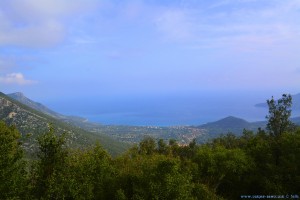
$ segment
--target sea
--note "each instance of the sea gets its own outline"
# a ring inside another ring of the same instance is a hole
[[[105,125],[119,125],[142,126],[168,126],[201,125],[209,122],[213,122],[229,116],[232,116],[244,119],[250,122],[260,121],[265,120],[268,113],[267,107],[256,107],[255,104],[266,102],[268,98],[264,93],[254,94],[248,92],[242,93],[227,93],[201,93],[158,95],[129,95],[101,96],[69,98],[46,102],[46,105],[55,111],[66,115],[79,116],[87,119],[91,122],[96,122]]]

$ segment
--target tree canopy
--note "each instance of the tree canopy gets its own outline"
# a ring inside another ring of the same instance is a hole
[[[50,126],[49,131],[39,137],[38,142],[39,147],[35,159],[26,162],[19,140],[21,136],[14,126],[8,127],[4,122],[0,122],[0,199],[110,199],[114,200],[157,199],[192,199],[202,199],[206,200],[217,199],[239,199],[245,195],[250,198],[255,198],[251,195],[261,194],[262,198],[268,198],[268,195],[274,195],[278,198],[285,194],[293,195],[299,198],[300,174],[300,128],[291,129],[290,116],[291,99],[289,95],[283,95],[282,99],[275,101],[274,99],[268,100],[269,107],[268,124],[267,130],[260,129],[256,132],[245,130],[242,136],[236,136],[232,134],[223,135],[205,144],[198,145],[195,140],[186,146],[181,146],[174,140],[167,141],[150,138],[146,138],[138,144],[119,157],[113,158],[98,144],[82,149],[70,149],[66,144],[66,134],[56,135],[53,127]]]
[[[269,109],[269,113],[266,117],[268,121],[267,126],[267,130],[269,130],[271,135],[275,137],[279,136],[283,133],[289,130],[292,126],[292,122],[290,121],[292,101],[292,96],[287,94],[283,94],[281,98],[276,101],[273,97],[269,100],[267,100],[267,102]]]

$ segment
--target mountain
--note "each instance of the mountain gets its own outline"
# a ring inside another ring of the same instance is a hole
[[[40,103],[35,102],[28,98],[22,93],[20,92],[15,92],[17,93],[8,94],[6,95],[16,100],[21,103],[30,107],[36,110],[49,115],[55,118],[64,118],[62,114],[61,116],[60,114],[53,111],[49,109],[45,106]]]
[[[65,122],[81,128],[89,127],[89,128],[97,126],[98,124],[88,122],[88,120],[84,118],[76,116],[69,116],[63,115],[52,110],[48,108],[42,104],[34,101],[26,97],[23,93],[19,92],[14,93],[8,94],[6,95],[14,99],[23,104],[28,106],[33,109],[39,111],[52,117]]]
[[[295,95],[292,95],[292,110],[296,111],[300,111],[300,93],[299,93]],[[262,107],[266,108],[268,107],[267,103],[259,103],[254,106],[258,107]]]
[[[39,104],[27,98],[21,93],[14,93],[9,96],[13,96],[21,101],[26,102],[26,104],[31,105],[30,107],[21,103],[18,101],[0,92],[0,120],[4,121],[9,125],[15,125],[22,135],[22,140],[24,149],[31,154],[35,150],[36,146],[36,140],[39,135],[48,131],[48,124],[52,123],[58,133],[66,132],[68,137],[67,140],[68,145],[75,147],[86,147],[96,143],[94,142],[99,141],[102,146],[112,154],[115,155],[124,151],[128,148],[128,145],[114,140],[106,135],[98,133],[97,134],[89,132],[73,125],[60,120],[60,114],[54,112],[50,110],[41,104]]]
[[[146,126],[138,126],[104,125],[90,122],[83,118],[74,116],[66,116],[51,110],[42,104],[31,100],[21,93],[14,93],[5,97],[12,101],[22,103],[23,106],[27,105],[27,108],[39,113],[39,116],[43,115],[47,119],[45,123],[38,127],[44,127],[43,131],[47,131],[47,123],[53,121],[57,124],[59,123],[72,129],[81,132],[86,136],[92,134],[95,138],[101,137],[100,141],[103,146],[111,152],[113,148],[119,152],[124,151],[124,142],[130,144],[139,142],[146,136],[150,136],[154,138],[167,140],[174,139],[183,144],[187,144],[196,138],[200,142],[207,141],[207,139],[231,132],[237,135],[241,135],[244,129],[256,131],[260,127],[265,129],[267,122],[265,121],[253,122],[249,122],[243,119],[231,116],[227,117],[223,119],[198,126],[174,126],[168,127]],[[15,115],[13,110],[5,114],[6,118],[12,117]],[[293,123],[300,125],[300,117],[296,118],[292,118]],[[34,131],[24,129],[23,133],[32,132]],[[23,129],[27,126],[19,126],[19,129]],[[34,122],[29,123],[34,127]],[[1,101],[0,103],[0,113],[1,111]],[[115,140],[120,141],[117,144]],[[72,142],[76,144],[78,142]],[[111,137],[113,137],[113,141]]]
[[[35,110],[39,111],[60,121],[96,134],[105,135],[112,137],[120,142],[132,143],[136,143],[141,141],[145,136],[150,136],[154,138],[164,139],[167,140],[171,139],[175,139],[183,143],[188,143],[192,141],[196,137],[204,136],[204,130],[190,127],[181,126],[179,127],[168,127],[146,126],[132,126],[110,125],[103,125],[96,123],[90,122],[83,118],[74,116],[66,116],[51,110],[42,104],[31,100],[22,93],[18,92],[16,93],[8,94],[8,96],[21,103],[26,105]]]
[[[252,128],[251,123],[243,119],[231,116],[230,116],[214,122],[211,122],[197,127],[207,130],[209,134],[215,135],[222,134],[230,132],[238,134],[241,134],[243,131],[243,129],[250,129]]]
[[[208,137],[213,137],[217,136],[221,134],[232,133],[237,135],[241,135],[242,134],[244,129],[248,130],[257,131],[259,127],[260,128],[265,129],[267,124],[267,121],[265,121],[249,122],[243,119],[231,116],[230,116],[214,122],[212,122],[198,126],[197,127],[204,130],[210,136]],[[290,120],[295,124],[299,126],[300,126],[300,117],[295,117]]]

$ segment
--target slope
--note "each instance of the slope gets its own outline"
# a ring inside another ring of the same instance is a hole
[[[232,133],[237,135],[241,135],[242,134],[244,129],[248,130],[257,131],[259,127],[260,128],[265,129],[267,124],[267,121],[265,121],[249,122],[243,119],[231,116],[224,118],[214,122],[212,122],[198,126],[196,127],[202,129],[206,131],[209,135],[209,137],[216,137],[221,134]],[[291,118],[291,120],[295,125],[300,126],[300,117],[293,117],[295,118]]]
[[[230,132],[238,134],[241,134],[244,128],[245,129],[250,129],[251,127],[251,123],[247,122],[246,120],[231,116],[227,117],[217,121],[208,123],[197,127],[207,130],[209,134],[213,135],[217,135],[226,133]]]
[[[90,127],[88,128],[94,127],[97,125],[96,124],[88,122],[87,123],[87,119],[81,117],[75,116],[67,116],[56,112],[50,109],[44,105],[40,103],[34,101],[26,97],[23,93],[19,92],[14,93],[8,94],[6,95],[29,107],[33,109],[41,112],[57,119],[73,125],[76,126],[83,128],[85,128]]]
[[[36,110],[21,103],[11,98],[0,92],[0,120],[4,121],[9,125],[15,125],[22,134],[23,146],[26,151],[30,153],[35,152],[36,144],[36,139],[39,135],[48,131],[48,124],[52,123],[58,133],[66,132],[68,137],[67,140],[69,145],[73,147],[86,147],[93,144],[97,141],[108,151],[113,155],[119,154],[127,149],[128,145],[114,140],[106,135],[98,134],[94,134],[79,128],[63,122],[51,116]]]

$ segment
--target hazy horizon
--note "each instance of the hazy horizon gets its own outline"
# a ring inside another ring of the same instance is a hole
[[[174,94],[153,96],[153,95],[144,96],[118,97],[112,97],[90,98],[87,96],[79,98],[73,99],[68,98],[64,99],[59,98],[40,102],[57,112],[66,115],[80,116],[86,118],[91,122],[95,122],[107,125],[122,125],[145,126],[167,126],[190,125],[199,125],[219,120],[228,116],[232,116],[244,119],[250,122],[261,121],[265,120],[267,113],[267,108],[255,107],[255,104],[259,103],[266,102],[265,93],[251,93],[247,92],[231,93],[207,93],[187,93],[179,95]],[[300,111],[292,111],[292,117],[300,116]]]

